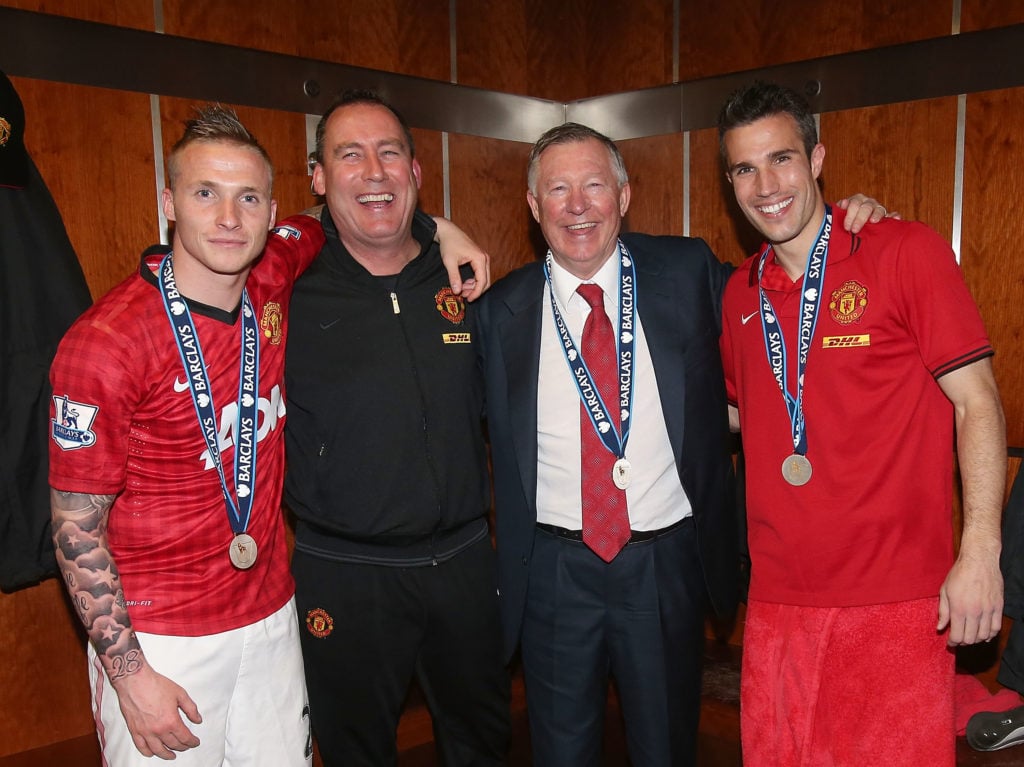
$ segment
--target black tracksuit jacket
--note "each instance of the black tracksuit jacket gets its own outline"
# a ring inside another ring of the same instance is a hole
[[[422,252],[394,278],[375,277],[351,257],[338,238],[336,227],[325,210],[323,223],[328,243],[296,285],[290,311],[286,372],[287,408],[286,436],[288,463],[285,488],[286,501],[297,517],[296,548],[312,555],[342,561],[405,566],[426,565],[446,560],[486,536],[490,496],[482,422],[484,389],[475,351],[476,327],[472,308],[446,294],[448,284],[430,218],[418,212],[412,230]]]

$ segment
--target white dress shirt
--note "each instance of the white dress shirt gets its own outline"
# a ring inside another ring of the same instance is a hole
[[[580,401],[574,378],[564,353],[551,311],[549,286],[545,285],[544,292],[538,390],[538,457],[537,498],[538,522],[575,530],[582,529]],[[669,526],[692,514],[692,508],[680,482],[666,428],[654,369],[643,328],[642,297],[636,299],[632,421],[625,454],[631,465],[631,482],[626,492],[631,529],[636,531],[655,530]],[[583,329],[590,307],[576,291],[582,281],[552,261],[550,265],[551,282],[559,308],[571,338],[579,349]],[[618,250],[589,282],[599,284],[604,292],[606,311],[618,336],[620,278],[619,274],[620,254]]]

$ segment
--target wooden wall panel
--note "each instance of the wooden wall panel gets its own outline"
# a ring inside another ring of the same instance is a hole
[[[571,0],[555,3],[544,0],[522,0],[526,10],[527,49],[526,54],[527,80],[527,95],[559,101],[564,101],[581,97],[587,93],[588,63],[583,35],[575,33],[584,26],[587,9],[585,0]]]
[[[432,215],[443,215],[445,211],[444,206],[444,162],[442,142],[442,133],[435,131],[413,129],[413,134],[417,158],[420,162],[422,173],[422,182],[419,194],[419,207]]]
[[[1016,24],[1024,22],[1024,4],[1016,0],[961,0],[961,31],[966,32]]]
[[[586,11],[582,0],[568,0],[554,4],[543,0],[522,0],[522,21],[518,12],[508,14],[509,20],[523,25],[524,50],[521,55],[526,70],[517,78],[506,78],[521,83],[521,88],[513,91],[525,95],[561,101],[574,97],[569,94],[585,93],[587,63],[585,59],[583,39],[572,32],[581,26]],[[463,70],[460,63],[460,82],[469,82],[463,79]],[[492,4],[462,4],[461,5],[492,5]],[[466,74],[473,78],[472,69]],[[513,37],[508,43],[515,42]]]
[[[996,353],[994,364],[1006,414],[1008,445],[1024,448],[1024,367],[1020,362],[1024,350],[1024,260],[1020,254],[1024,233],[1024,221],[1015,211],[1024,196],[1024,183],[1017,169],[1024,167],[1024,139],[1020,127],[1020,115],[1024,113],[1024,89],[971,94],[967,100],[964,159],[964,198],[962,228],[962,259],[966,278],[980,307]]]
[[[512,4],[461,3],[457,9],[458,79],[459,83],[562,101],[665,83],[671,81],[672,44],[672,4],[670,0],[613,0],[599,4],[576,1],[554,4],[536,0],[527,0],[522,7]],[[664,233],[682,231],[682,136],[666,136],[623,143],[634,194],[628,225],[631,229]],[[497,228],[504,230],[501,239],[529,243],[529,258],[546,249],[540,232],[527,213],[502,222]],[[527,149],[510,153],[516,158],[523,156],[521,178],[517,169],[504,169],[503,178],[515,179],[516,185],[506,190],[494,187],[493,163],[486,158],[487,178],[479,178],[501,199],[523,199]],[[495,277],[503,274],[523,262],[523,256],[487,245],[494,259]],[[485,208],[463,220],[456,214],[455,196],[464,190],[453,189],[453,216],[461,225],[480,214],[493,221],[492,211]],[[465,169],[457,170],[453,160],[453,187],[457,178],[466,181]],[[484,242],[494,235],[483,230],[477,235]]]
[[[657,234],[683,234],[683,138],[681,134],[663,136],[619,142],[629,176],[631,189],[631,202],[624,228],[629,231]]]
[[[567,99],[583,98],[668,84],[672,82],[673,30],[673,0],[607,0],[601,3],[590,3],[582,15],[585,21],[584,50],[587,73],[584,91]]]
[[[449,34],[448,3],[443,0],[389,0],[367,1],[305,0],[301,4],[281,3],[274,0],[212,0],[198,4],[187,0],[163,0],[166,33],[405,74],[447,80],[449,75]]]
[[[496,280],[515,268],[532,260],[545,251],[538,226],[533,224],[526,200],[527,163],[530,147],[526,144],[452,134],[450,138],[452,219],[471,235],[491,256],[492,279]]]
[[[760,245],[761,238],[746,220],[735,201],[731,187],[726,180],[719,156],[718,134],[716,128],[691,132],[690,141],[690,230],[691,236],[700,237],[706,240],[720,260],[738,265]]]
[[[26,115],[26,143],[62,214],[69,237],[77,253],[94,297],[100,296],[135,270],[142,247],[158,239],[155,178],[149,100],[146,95],[20,78],[11,78],[24,104]]]
[[[680,79],[684,81],[846,52],[902,43],[947,35],[952,28],[952,0],[850,0],[846,2],[818,2],[814,0],[680,0]]]
[[[0,757],[70,738],[86,735],[95,730],[88,701],[90,697],[84,635],[78,628],[78,618],[73,616],[61,582],[51,579],[38,586],[10,594],[0,594],[0,633],[8,639],[7,662],[0,664],[0,688],[4,693],[0,706]]]
[[[672,0],[609,0],[599,3],[577,0],[554,3],[543,0],[523,0],[522,4],[460,3],[457,9],[457,55],[459,83],[559,101],[566,101],[668,83],[672,78]]]
[[[911,102],[823,114],[820,120],[820,140],[826,150],[822,177],[826,200],[832,201],[859,191],[883,201],[887,208],[900,211],[904,218],[923,221],[937,231],[947,242],[951,239],[956,145],[956,98],[948,98]]]
[[[89,21],[152,31],[154,26],[153,0],[0,0],[0,5],[17,9],[41,12]]]
[[[456,4],[456,55],[457,79],[460,84],[515,94],[549,97],[531,88],[528,60],[528,39],[533,33],[527,31],[527,15],[525,3],[505,3],[461,2]]]

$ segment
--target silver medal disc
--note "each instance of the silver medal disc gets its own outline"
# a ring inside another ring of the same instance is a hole
[[[247,569],[253,566],[256,560],[257,554],[257,546],[255,541],[249,534],[241,533],[235,536],[232,541],[229,548],[229,556],[232,563],[238,569]]]
[[[631,479],[631,464],[626,458],[620,458],[614,464],[612,470],[612,478],[615,485],[619,489],[624,490],[629,486]]]
[[[783,461],[782,468],[782,475],[789,484],[796,486],[801,486],[805,484],[810,480],[812,473],[812,468],[810,462],[804,455],[794,454],[789,456]]]

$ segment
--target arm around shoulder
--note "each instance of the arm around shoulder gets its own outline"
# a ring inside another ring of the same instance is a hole
[[[484,251],[464,232],[447,218],[435,216],[436,234],[435,238],[441,247],[442,258],[449,275],[450,285],[454,293],[462,296],[469,301],[473,301],[480,297],[490,286],[490,255]],[[463,264],[470,264],[474,277],[463,283],[458,267]]]

